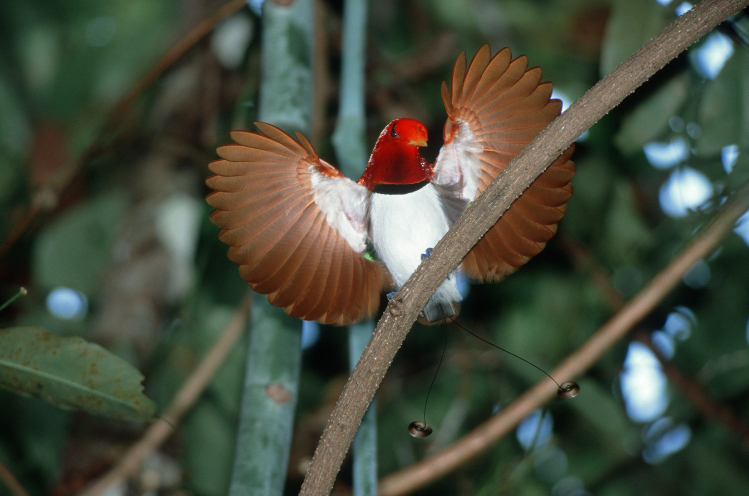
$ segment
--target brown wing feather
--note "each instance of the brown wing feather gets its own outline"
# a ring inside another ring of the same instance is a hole
[[[561,102],[550,99],[552,83],[541,83],[541,68],[528,69],[525,56],[511,60],[510,49],[504,49],[491,58],[489,48],[485,44],[467,67],[464,54],[458,58],[453,70],[450,92],[443,84],[443,100],[449,116],[445,126],[445,140],[448,144],[460,121],[468,123],[476,141],[485,151],[478,156],[481,169],[478,180],[478,193],[482,192],[508,163],[561,112]],[[566,202],[572,194],[571,180],[575,172],[575,165],[570,159],[574,147],[570,147],[534,182],[466,256],[461,269],[476,280],[485,281],[497,280],[512,272],[542,250],[546,242],[556,233],[556,225],[566,212]]]
[[[229,246],[228,258],[240,265],[239,272],[255,291],[266,294],[269,302],[282,307],[290,316],[332,324],[344,325],[374,314],[379,307],[381,291],[390,282],[385,269],[356,251],[329,221],[317,202],[312,181],[315,174],[336,180],[348,181],[327,163],[321,161],[307,139],[297,133],[298,141],[274,126],[257,123],[263,134],[241,131],[232,132],[232,138],[239,144],[220,147],[217,152],[222,159],[210,163],[209,168],[215,175],[208,178],[205,183],[215,191],[207,196],[207,202],[216,209],[211,215],[211,220],[220,227],[219,238]]]

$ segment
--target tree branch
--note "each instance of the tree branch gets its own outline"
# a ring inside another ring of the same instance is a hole
[[[471,206],[434,248],[429,259],[418,268],[389,304],[358,364],[350,377],[328,422],[307,473],[300,494],[306,496],[329,494],[346,453],[364,413],[408,331],[430,296],[473,246],[547,166],[579,136],[672,59],[726,18],[748,5],[749,0],[704,0],[679,18],[585,94],[522,151]],[[547,383],[543,388],[536,386],[523,396],[538,396],[541,401],[553,394]],[[565,380],[585,370],[572,364],[563,368],[564,373],[555,373],[560,380]],[[601,347],[589,356],[600,356]],[[563,363],[568,364],[575,355]]]
[[[0,478],[5,484],[10,492],[15,496],[30,496],[23,486],[9,469],[0,461]]]
[[[581,346],[567,357],[550,375],[560,381],[568,380],[583,373],[617,342],[621,339],[680,283],[684,274],[699,260],[709,256],[732,230],[738,218],[749,209],[749,183],[745,183],[732,197],[705,228],[655,277]],[[379,496],[393,496],[407,493],[441,476],[477,455],[511,430],[525,417],[555,396],[556,389],[544,378],[505,408],[452,445],[436,455],[381,480]]]

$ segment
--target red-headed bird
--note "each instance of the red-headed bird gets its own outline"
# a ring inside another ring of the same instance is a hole
[[[444,129],[444,143],[434,165],[427,162],[418,150],[427,143],[427,130],[419,121],[400,118],[388,124],[378,138],[362,178],[355,183],[319,157],[308,140],[298,132],[295,139],[270,124],[256,123],[262,134],[244,131],[230,133],[236,144],[218,148],[219,159],[208,166],[214,174],[205,181],[213,191],[206,200],[215,209],[210,218],[220,228],[219,239],[229,246],[228,258],[240,265],[239,274],[274,305],[284,307],[287,314],[298,318],[342,325],[373,315],[378,310],[383,290],[402,286],[422,261],[422,255],[438,242],[466,208],[534,137],[561,113],[561,101],[550,98],[553,84],[541,81],[541,68],[528,69],[524,55],[513,60],[507,47],[492,57],[487,45],[482,46],[468,66],[464,52],[457,59],[452,74],[450,91],[443,81],[442,96],[448,116]],[[565,212],[575,169],[571,146],[533,183],[464,258],[459,269],[476,281],[495,281],[512,272],[542,250]],[[431,323],[457,315],[460,297],[454,272],[441,284],[420,315]],[[379,262],[368,256],[368,249],[373,247]]]

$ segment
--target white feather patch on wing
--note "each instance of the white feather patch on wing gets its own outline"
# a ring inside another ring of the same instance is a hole
[[[454,124],[456,131],[452,140],[441,148],[434,167],[433,183],[439,186],[447,193],[468,201],[472,201],[476,198],[478,191],[478,180],[481,174],[481,165],[478,157],[483,151],[483,147],[478,143],[467,122],[457,120]]]
[[[344,238],[354,251],[361,253],[366,251],[367,225],[366,221],[368,200],[371,193],[364,187],[345,177],[334,177],[322,174],[316,170],[312,170],[310,178],[315,202],[324,214],[328,223]]]

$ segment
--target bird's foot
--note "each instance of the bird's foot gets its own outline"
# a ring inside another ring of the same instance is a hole
[[[425,253],[421,255],[421,260],[429,259],[431,257],[431,253],[433,249],[434,248],[427,248]]]
[[[400,288],[395,285],[394,290],[395,291],[385,294],[389,302],[388,308],[391,315],[395,317],[399,317],[403,313],[402,310],[401,305],[403,298],[396,296]]]
[[[394,291],[391,292],[386,294],[388,301],[392,301],[396,294],[399,290],[400,288],[396,286],[395,288],[394,286]]]

